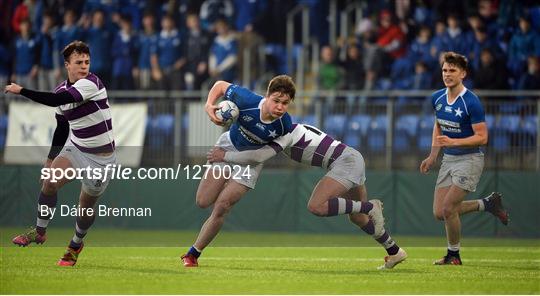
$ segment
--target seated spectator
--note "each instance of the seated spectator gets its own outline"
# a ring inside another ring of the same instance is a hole
[[[342,88],[344,73],[343,69],[337,64],[335,55],[334,51],[332,47],[327,45],[322,47],[321,52],[321,61],[317,79],[318,81],[318,89],[326,91],[334,91]],[[328,110],[331,110],[334,106],[335,101],[336,97],[333,95],[331,95],[325,98],[324,97]]]
[[[486,89],[503,90],[508,89],[508,76],[506,73],[506,69],[503,63],[499,63],[495,58],[490,48],[485,48],[481,51],[480,60],[480,65],[478,69],[474,74],[474,79],[473,81],[475,89]],[[491,98],[487,98],[488,100]]]
[[[380,14],[380,26],[378,30],[378,34],[377,43],[380,48],[389,55],[392,60],[402,57],[405,53],[405,35],[402,31],[399,26],[395,25],[392,21],[392,17],[391,13],[387,10],[383,10]]]
[[[428,72],[428,68],[425,62],[421,61],[417,61],[415,65],[415,72],[412,79],[411,89],[414,90],[422,90],[431,89],[432,87],[432,77],[430,73]]]
[[[539,58],[534,56],[530,56],[527,60],[528,71],[521,76],[519,80],[517,88],[520,90],[540,90],[540,65]],[[534,97],[524,97],[524,99],[536,99],[540,97],[538,96]]]
[[[469,54],[469,63],[473,70],[478,70],[481,64],[481,53],[483,49],[489,48],[495,59],[499,62],[504,61],[503,54],[496,41],[488,36],[487,29],[481,26],[477,28],[474,32],[474,38],[471,43],[471,50]]]
[[[347,90],[357,91],[364,88],[365,76],[364,65],[362,57],[359,49],[356,44],[352,43],[347,48],[347,55],[345,60],[342,64],[342,68],[344,69],[344,89]],[[355,101],[359,103],[361,108],[363,108],[365,104],[365,99],[363,100],[356,96],[348,95],[347,98],[347,110],[352,112]]]

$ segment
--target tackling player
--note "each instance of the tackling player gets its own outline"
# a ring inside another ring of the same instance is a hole
[[[68,78],[55,88],[54,92],[40,92],[24,88],[14,82],[4,88],[6,92],[22,95],[38,103],[56,108],[56,114],[57,126],[54,133],[51,148],[45,164],[46,168],[65,170],[71,168],[89,168],[103,170],[106,166],[116,163],[115,146],[111,115],[108,102],[107,92],[104,85],[98,77],[90,72],[90,51],[88,46],[80,41],[74,41],[67,45],[62,52]],[[76,217],[75,233],[65,253],[57,264],[61,266],[72,266],[76,264],[78,257],[84,246],[83,239],[95,218],[94,211],[86,210],[94,207],[98,199],[103,193],[108,185],[110,176],[105,179],[95,180],[88,178],[83,179],[79,201],[79,213],[84,213]],[[13,243],[23,247],[32,243],[43,244],[46,240],[46,230],[51,217],[51,210],[56,207],[58,190],[72,180],[65,178],[53,182],[49,179],[44,180],[38,200],[38,212],[36,225],[27,232],[13,238]],[[70,141],[71,145],[64,147],[69,134],[71,129]]]
[[[385,248],[388,254],[385,258],[385,264],[378,269],[390,269],[406,259],[407,255],[405,251],[399,247],[384,228],[384,218],[382,212],[382,202],[378,200],[367,201],[367,192],[365,184],[365,166],[363,157],[359,152],[338,141],[316,128],[308,125],[298,124],[293,124],[293,130],[288,134],[276,139],[260,149],[240,152],[226,151],[220,148],[213,148],[208,155],[209,162],[219,162],[223,161],[242,164],[261,163],[283,151],[290,158],[298,162],[327,169],[328,173],[319,181],[312,193],[307,206],[310,212],[318,216],[324,217],[348,214],[350,221],[370,235]]]
[[[442,147],[444,153],[434,193],[433,213],[437,220],[444,220],[448,245],[447,255],[433,263],[437,265],[461,265],[460,251],[461,226],[460,215],[477,211],[488,211],[497,217],[506,226],[508,222],[508,214],[502,204],[500,193],[494,192],[486,198],[469,201],[464,201],[464,197],[470,192],[474,192],[481,176],[484,164],[484,155],[479,147],[488,143],[488,132],[485,120],[485,113],[479,98],[462,84],[467,72],[467,60],[464,56],[451,52],[447,52],[442,55],[441,63],[443,80],[446,87],[432,94],[432,105],[435,111],[436,120],[434,126],[431,153],[420,165],[421,173],[427,173],[434,164]]]

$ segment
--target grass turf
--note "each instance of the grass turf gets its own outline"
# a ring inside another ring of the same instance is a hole
[[[9,239],[23,229],[0,228],[0,294],[427,294],[540,294],[540,240],[490,239],[465,238],[462,250],[463,266],[433,266],[432,261],[444,254],[444,238],[412,237],[397,237],[398,243],[409,253],[409,259],[392,270],[380,271],[375,268],[382,264],[385,252],[367,236],[263,233],[222,233],[199,260],[200,267],[188,269],[181,266],[179,255],[185,252],[196,236],[195,232],[113,230],[93,229],[86,240],[86,246],[75,267],[59,267],[55,265],[73,231],[50,229],[48,242],[43,246],[32,245],[26,248],[13,247]]]

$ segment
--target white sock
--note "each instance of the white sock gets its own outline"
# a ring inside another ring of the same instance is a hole
[[[44,220],[46,219],[43,219],[37,218],[36,225],[39,227],[47,228],[47,227],[49,223],[50,219]]]
[[[453,245],[449,243],[448,244],[448,250],[456,252],[460,250],[460,243],[458,242],[457,244]]]
[[[80,238],[75,234],[72,239],[72,241],[78,244],[82,243],[83,239],[84,238]]]
[[[483,199],[477,199],[478,205],[478,211],[485,211],[485,203]]]

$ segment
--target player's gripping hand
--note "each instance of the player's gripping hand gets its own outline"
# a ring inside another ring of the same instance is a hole
[[[226,124],[216,116],[216,110],[220,109],[220,107],[219,106],[206,104],[205,106],[205,110],[209,117],[211,121],[215,124],[220,126],[224,126]]]
[[[217,147],[213,147],[207,154],[207,159],[210,163],[219,162],[223,162],[224,160],[225,152],[226,151],[221,148]]]
[[[4,92],[7,93],[20,94],[20,92],[22,88],[21,86],[15,83],[11,83],[11,84],[5,86],[5,88]]]
[[[420,172],[424,174],[427,174],[435,162],[436,159],[430,156],[422,161],[420,167]]]
[[[441,147],[455,146],[455,139],[449,138],[448,136],[442,135],[440,135],[436,137],[435,141],[435,145]]]

